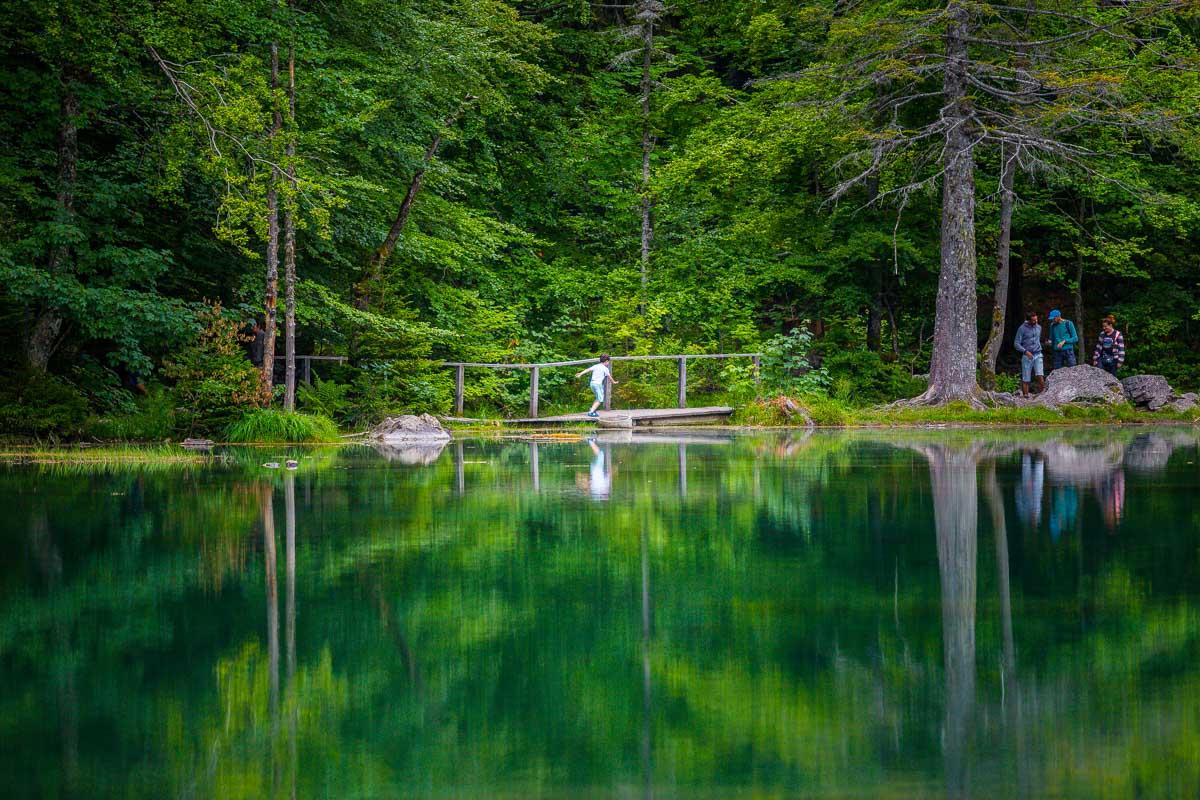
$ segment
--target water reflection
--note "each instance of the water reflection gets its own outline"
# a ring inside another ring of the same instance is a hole
[[[1194,796],[1200,787],[1200,724],[1189,709],[1200,682],[1194,654],[1200,623],[1194,576],[1200,560],[1193,520],[1200,519],[1195,433],[1141,431],[990,434],[952,432],[704,438],[630,434],[597,440],[453,441],[433,460],[388,457],[365,448],[306,453],[297,473],[263,475],[261,454],[197,472],[71,474],[0,472],[0,498],[16,511],[0,526],[0,763],[16,796],[795,796]],[[1154,537],[1108,534],[1153,529]]]

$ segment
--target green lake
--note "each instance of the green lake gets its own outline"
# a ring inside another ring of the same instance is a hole
[[[428,448],[227,449],[212,466],[117,468],[33,465],[0,470],[0,779],[5,798],[744,797],[1197,797],[1200,786],[1200,433],[1188,427],[1101,430],[620,434],[595,440],[466,439]],[[300,461],[294,473],[260,466],[291,455]]]

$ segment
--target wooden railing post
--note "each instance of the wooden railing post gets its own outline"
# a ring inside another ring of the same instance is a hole
[[[761,380],[761,356],[755,353],[752,357],[754,380],[755,384],[756,396],[758,396],[760,392]]]
[[[687,370],[687,361],[686,357],[680,357],[678,361],[678,379],[677,402],[678,408],[686,408],[686,392]]]
[[[538,366],[533,366],[531,370],[530,389],[529,412],[530,418],[537,418],[538,414],[539,398],[539,388],[540,370]]]
[[[461,416],[463,412],[464,400],[465,366],[460,364],[456,368],[455,405],[455,409],[456,415]]]
[[[603,406],[606,411],[611,410],[612,404],[613,385],[611,375],[605,378],[604,402]]]

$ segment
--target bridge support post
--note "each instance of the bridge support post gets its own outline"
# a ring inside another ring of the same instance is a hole
[[[456,368],[455,403],[455,412],[457,416],[463,415],[464,399],[465,366],[459,365]]]
[[[539,390],[540,370],[538,366],[531,367],[529,414],[530,418],[537,418],[538,414],[539,398]]]
[[[686,392],[687,370],[687,361],[686,357],[680,357],[678,361],[678,381],[677,402],[678,408],[686,408]]]

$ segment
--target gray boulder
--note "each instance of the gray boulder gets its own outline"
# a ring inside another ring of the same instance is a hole
[[[1070,403],[1094,404],[1099,403],[1114,404],[1124,402],[1126,398],[1121,382],[1104,370],[1086,364],[1073,367],[1067,367],[1054,370],[1046,380],[1046,390],[1035,399],[1037,403],[1053,407]]]
[[[450,435],[436,418],[428,414],[420,415],[405,415],[387,418],[370,430],[367,436],[369,440],[386,444],[443,442],[450,439]]]
[[[1197,405],[1198,399],[1196,393],[1189,392],[1177,397],[1173,399],[1167,404],[1169,408],[1177,412],[1185,412],[1193,410]]]
[[[1173,395],[1173,391],[1166,379],[1158,375],[1137,375],[1125,379],[1121,381],[1125,394],[1129,401],[1139,408],[1152,411],[1157,411],[1168,403]]]

